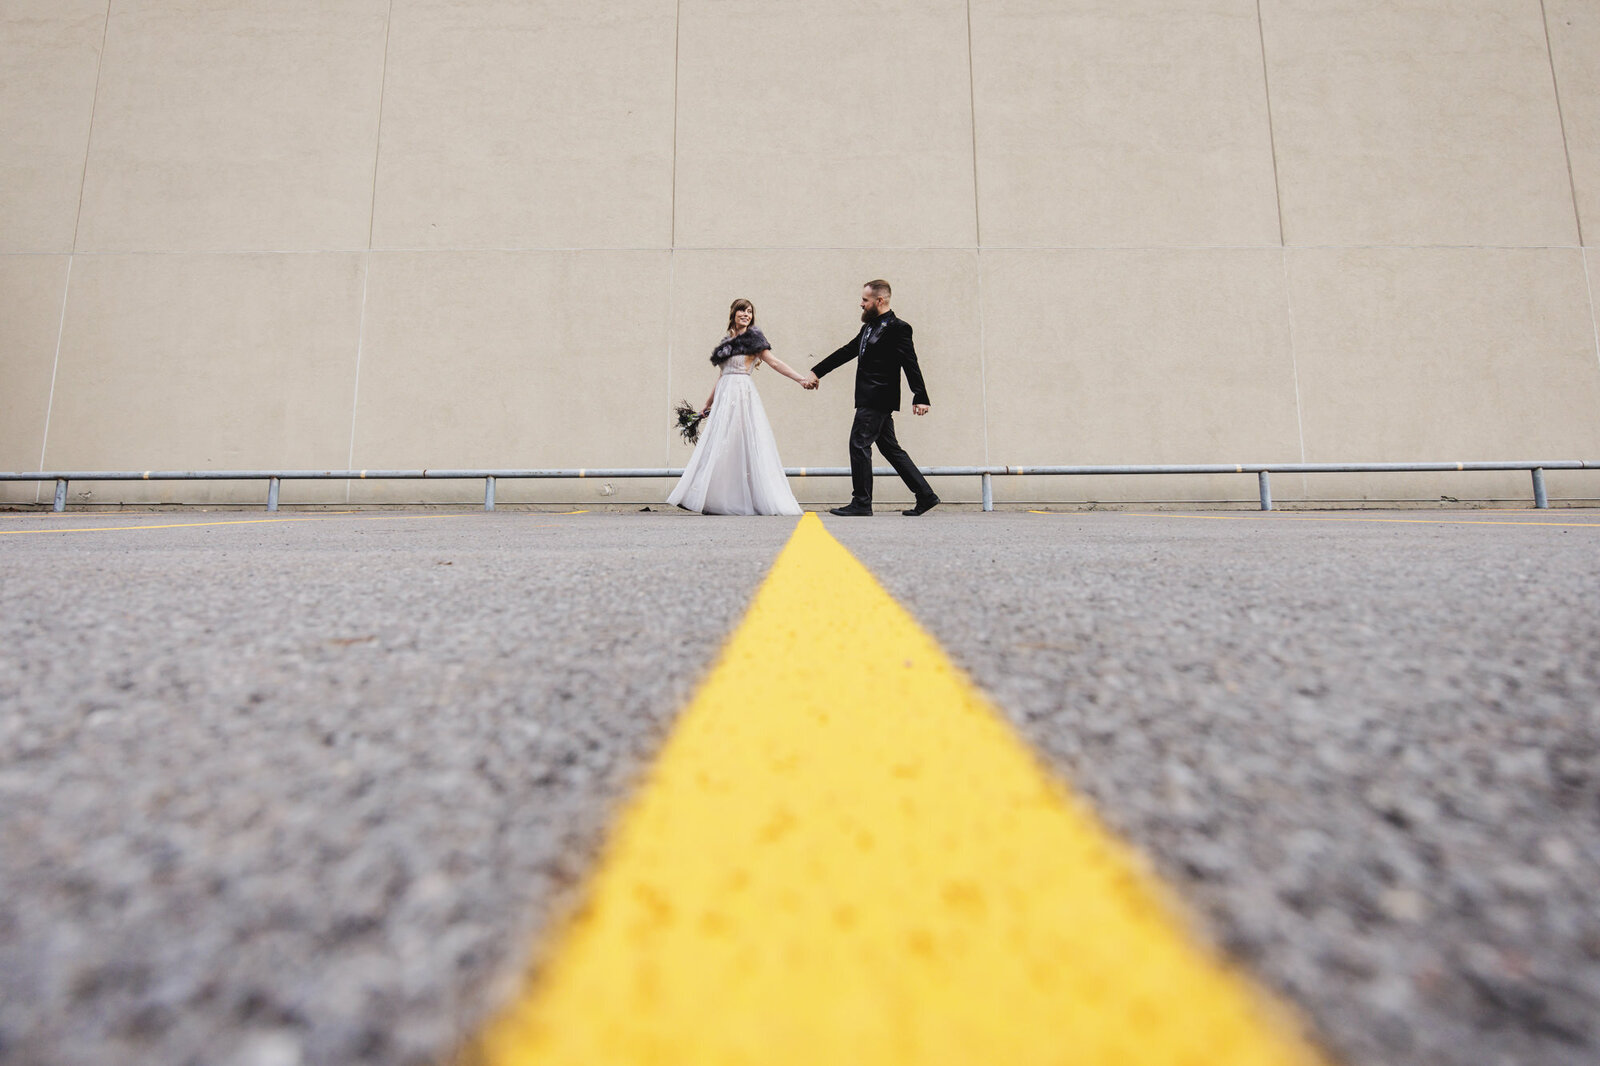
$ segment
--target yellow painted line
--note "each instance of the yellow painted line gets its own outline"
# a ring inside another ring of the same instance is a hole
[[[1421,519],[1379,518],[1289,514],[1280,512],[1237,515],[1203,515],[1172,513],[1114,512],[1130,517],[1173,518],[1235,521],[1302,522],[1347,522],[1413,524],[1532,526],[1591,527],[1600,528],[1600,522],[1558,521],[1523,521],[1452,519]],[[1064,516],[1075,512],[1056,512],[1032,510],[1028,513]]]
[[[84,516],[84,512],[50,512],[38,512],[33,516],[44,520],[55,521],[80,520]],[[134,510],[122,510],[115,513],[124,518],[135,517],[158,517],[164,512],[141,512]],[[326,511],[317,512],[318,516],[356,514],[361,512],[354,509],[348,510]]]
[[[0,530],[0,535],[10,535],[52,533],[73,533],[146,530],[251,524],[284,523],[325,521],[340,516],[347,515],[351,512],[340,512],[329,516],[265,519],[138,525],[8,530]],[[355,520],[361,521],[398,520],[408,518],[427,519],[464,517],[479,512],[464,513],[363,516]]]
[[[1136,855],[1105,831],[1085,805],[1048,776],[973,685],[848,552],[807,513],[613,833],[583,909],[561,931],[537,978],[461,1057],[476,1066],[698,1064],[769,1066],[1031,1066],[1048,1063],[1260,1066],[1321,1062],[1285,1013],[1192,939]]]

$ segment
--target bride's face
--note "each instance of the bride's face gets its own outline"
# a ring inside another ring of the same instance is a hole
[[[736,328],[741,330],[746,329],[750,326],[753,320],[753,311],[748,308],[741,308],[735,312],[734,320]]]

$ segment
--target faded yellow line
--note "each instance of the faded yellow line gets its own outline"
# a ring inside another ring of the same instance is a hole
[[[351,512],[341,512],[336,515],[312,517],[242,520],[231,520],[207,522],[136,525],[10,530],[0,530],[0,535],[148,530],[250,524],[289,523],[326,521],[345,516]],[[408,518],[426,519],[467,517],[481,512],[461,512],[463,513],[359,516],[356,521],[398,520]]]
[[[439,518],[470,517],[484,512],[474,511],[439,514],[362,515],[355,511],[324,512],[320,515],[269,519],[235,520],[189,523],[172,523],[143,525],[80,527],[44,529],[0,530],[0,535],[43,533],[71,533],[183,528],[230,525],[323,521],[342,516],[357,515],[358,521],[399,520],[409,518]],[[563,516],[587,514],[587,509],[565,512],[533,512],[552,516]]]
[[[1088,808],[1047,775],[971,683],[858,562],[807,514],[613,833],[584,908],[559,934],[537,978],[462,1056],[460,1062],[491,1066],[641,1064],[1028,1066],[1069,1063],[1154,1066],[1305,1064],[1321,1062],[1285,1014],[1193,939],[1137,856],[1103,829]]]
[[[1118,514],[1129,517],[1173,518],[1234,521],[1260,521],[1279,522],[1304,521],[1418,524],[1531,526],[1600,527],[1600,523],[1572,521],[1536,521],[1472,520],[1377,518],[1289,514],[1278,512],[1241,515],[1234,515],[1127,512],[1095,512],[1102,514]],[[1089,512],[1063,512],[1031,510],[1027,513],[1065,517],[1084,514]]]

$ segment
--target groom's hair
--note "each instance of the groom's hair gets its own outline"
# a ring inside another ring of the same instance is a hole
[[[876,296],[881,297],[888,297],[892,295],[892,290],[889,282],[882,279],[874,279],[864,284],[864,287],[871,289]]]

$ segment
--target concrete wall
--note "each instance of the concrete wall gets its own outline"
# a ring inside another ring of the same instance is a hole
[[[930,464],[1600,458],[1600,249],[1600,4],[1581,0],[766,0],[0,0],[0,468],[679,466],[689,454],[669,429],[672,401],[703,399],[713,379],[707,359],[733,296],[751,297],[779,355],[800,365],[852,336],[860,281],[882,275],[896,283],[895,308],[915,325],[935,414],[901,421],[902,441]],[[810,395],[769,373],[758,379],[788,464],[844,465],[849,372]],[[1277,478],[1278,499],[1527,496],[1526,475]],[[1250,499],[1253,479],[999,480],[999,500]],[[261,486],[78,484],[72,502],[260,500]],[[477,485],[286,484],[284,501],[474,499]],[[501,485],[500,499],[601,501],[599,484]],[[1600,474],[1551,475],[1553,496],[1600,498]],[[667,483],[620,484],[611,500],[661,500]],[[802,499],[839,500],[843,482],[804,482]],[[31,484],[0,486],[0,502],[39,499]]]

